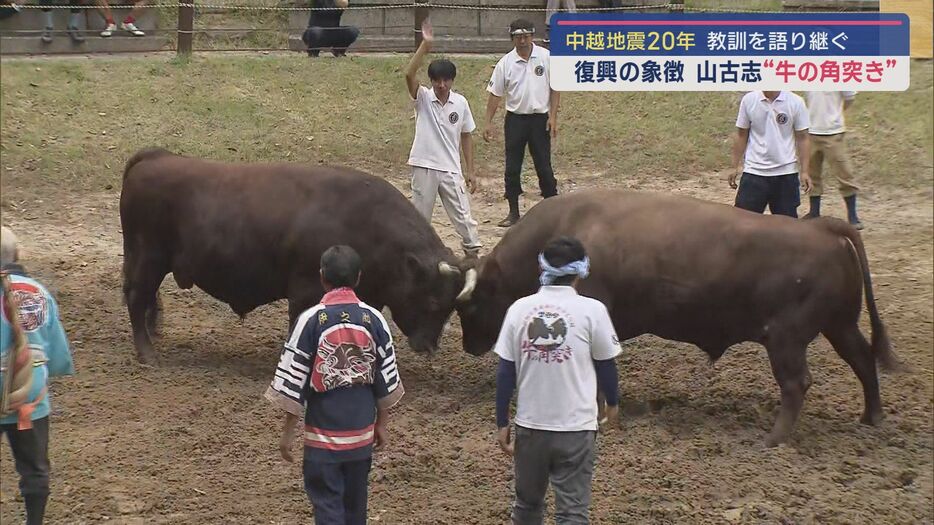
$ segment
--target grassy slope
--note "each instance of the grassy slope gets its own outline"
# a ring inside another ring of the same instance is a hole
[[[118,189],[123,163],[138,148],[158,145],[187,154],[228,160],[317,162],[346,164],[386,175],[403,174],[413,132],[412,112],[400,72],[406,57],[311,61],[296,55],[256,57],[198,57],[188,64],[162,58],[73,60],[11,61],[2,63],[0,145],[4,201],[22,185],[67,185],[78,192],[102,190],[108,183]],[[651,177],[689,177],[724,169],[729,161],[729,143],[740,93],[566,93],[562,101],[561,134],[555,157],[559,172],[574,179],[601,173],[617,182],[636,182]],[[930,191],[932,183],[932,62],[914,61],[911,90],[904,93],[862,93],[849,119],[851,149],[867,188],[890,184]],[[460,70],[455,88],[467,95],[479,123],[486,105],[484,89],[494,58],[456,58]],[[484,175],[499,177],[502,167],[501,142],[488,145],[478,140],[478,163]]]

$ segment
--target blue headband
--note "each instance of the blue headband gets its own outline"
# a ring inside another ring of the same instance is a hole
[[[548,263],[543,254],[539,254],[538,261],[543,271],[540,276],[540,283],[543,285],[549,285],[553,283],[556,278],[571,275],[576,275],[583,279],[589,275],[589,268],[590,264],[589,257],[586,257],[582,260],[571,262],[559,268],[555,268]]]

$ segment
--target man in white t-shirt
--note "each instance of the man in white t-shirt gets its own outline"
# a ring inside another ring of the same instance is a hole
[[[476,128],[466,97],[451,91],[457,69],[450,60],[440,59],[431,62],[427,70],[432,88],[418,85],[416,74],[433,42],[433,33],[430,23],[427,19],[422,25],[422,41],[406,70],[405,75],[408,91],[415,103],[416,117],[416,131],[408,162],[412,169],[413,204],[430,223],[438,195],[461,240],[466,257],[478,257],[481,246],[476,222],[472,217],[467,193],[475,191],[473,147],[471,134]],[[463,150],[466,170],[461,169],[460,151]]]
[[[581,242],[571,237],[560,237],[548,243],[539,257],[542,286],[538,293],[519,299],[508,309],[494,351],[500,357],[496,393],[497,440],[504,451],[514,456],[516,494],[512,516],[513,524],[542,524],[545,496],[550,479],[555,492],[555,518],[557,523],[588,523],[598,415],[597,394],[599,389],[606,399],[608,420],[614,424],[618,419],[618,379],[615,359],[621,352],[619,341],[605,305],[594,299],[578,295],[574,286],[589,274],[589,260]],[[510,443],[509,404],[516,386],[518,390],[516,415],[515,446]]]
[[[805,94],[809,111],[810,125],[809,131],[811,144],[809,166],[813,182],[810,198],[810,209],[805,218],[820,217],[820,204],[823,191],[822,174],[823,161],[827,159],[830,169],[839,182],[839,190],[847,208],[848,221],[858,229],[864,229],[856,211],[856,198],[859,188],[855,183],[844,137],[846,131],[844,113],[852,104],[856,95],[856,91],[829,91],[825,92],[809,92]]]
[[[535,32],[535,25],[525,19],[517,19],[510,24],[510,32],[515,48],[500,59],[495,67],[487,89],[489,93],[483,139],[489,143],[494,133],[492,122],[501,99],[505,97],[506,115],[504,121],[505,159],[505,197],[509,206],[508,215],[497,225],[508,228],[519,220],[519,196],[523,193],[521,185],[521,174],[526,145],[530,151],[537,176],[542,197],[547,198],[557,195],[557,183],[551,163],[551,142],[557,133],[557,117],[560,94],[550,89],[550,54],[547,49],[533,44],[532,39]]]
[[[805,103],[800,96],[787,91],[754,91],[746,94],[741,102],[736,122],[737,133],[732,152],[734,172],[730,173],[729,182],[730,188],[737,188],[736,177],[742,174],[734,206],[758,213],[763,213],[767,205],[772,214],[797,217],[797,208],[800,203],[799,173],[801,186],[806,194],[810,189],[811,183],[808,171],[808,138],[809,116]]]

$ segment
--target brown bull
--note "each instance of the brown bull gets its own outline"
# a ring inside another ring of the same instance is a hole
[[[126,164],[120,206],[124,245],[124,292],[139,360],[148,361],[154,358],[150,336],[157,313],[157,291],[165,276],[170,272],[181,289],[196,286],[227,304],[241,317],[259,306],[284,298],[289,301],[290,326],[300,313],[320,300],[323,291],[319,278],[319,260],[324,250],[335,244],[351,245],[364,260],[362,281],[356,289],[361,299],[379,310],[388,305],[397,324],[416,351],[433,351],[466,278],[455,268],[458,261],[426,221],[397,189],[383,179],[347,168],[285,164],[220,163],[180,156],[158,149],[138,151]]]
[[[752,340],[765,346],[781,393],[781,410],[766,443],[771,446],[785,441],[793,430],[811,380],[806,361],[807,345],[821,333],[854,371],[863,385],[865,409],[861,422],[875,425],[883,418],[875,360],[888,367],[896,362],[874,301],[868,265],[861,237],[850,225],[830,217],[807,221],[775,216],[764,216],[727,206],[685,197],[603,189],[570,193],[540,202],[512,228],[488,256],[479,261],[477,282],[471,280],[459,298],[458,311],[462,323],[464,350],[476,356],[488,351],[494,343],[509,304],[520,297],[534,293],[538,286],[537,254],[553,236],[570,235],[582,240],[591,258],[591,275],[580,283],[579,291],[606,304],[621,340],[647,334],[695,344],[716,361],[731,345]],[[863,288],[872,326],[872,344],[867,343],[858,326]]]

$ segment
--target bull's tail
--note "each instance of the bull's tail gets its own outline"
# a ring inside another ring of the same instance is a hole
[[[123,287],[124,304],[127,304],[131,286],[129,271],[134,259],[134,248],[131,242],[128,240],[131,236],[130,228],[123,221],[125,220],[124,213],[123,195],[121,195],[121,223],[123,227],[124,243],[124,259],[123,272],[124,276]],[[172,155],[171,152],[162,148],[155,147],[142,149],[138,151],[129,158],[125,165],[123,179],[125,182],[131,169],[141,161],[165,155]]]
[[[876,360],[884,370],[898,370],[902,366],[892,350],[886,328],[881,318],[875,301],[868,261],[861,235],[853,226],[839,219],[822,217],[813,221],[836,235],[846,238],[852,246],[861,273],[865,291],[866,304],[870,319],[872,332],[871,337],[871,350]]]
[[[131,168],[142,160],[163,155],[169,155],[172,153],[162,148],[156,148],[147,148],[140,150],[130,157],[127,162],[124,169],[123,177],[124,181],[127,177]]]

